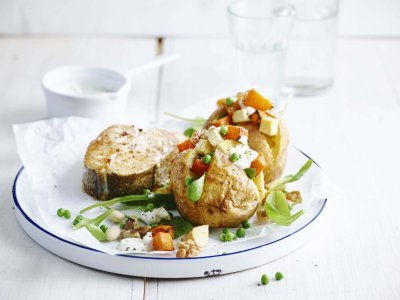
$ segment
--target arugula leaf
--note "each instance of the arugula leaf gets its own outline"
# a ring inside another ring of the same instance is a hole
[[[196,131],[195,128],[189,127],[191,128],[187,128],[184,132],[184,135],[189,138],[191,138],[194,132]]]
[[[201,129],[204,125],[206,121],[206,119],[200,117],[192,118],[187,118],[183,117],[167,112],[165,112],[165,114],[174,118],[187,122],[191,123],[194,129]]]
[[[298,181],[311,167],[313,163],[314,162],[310,159],[302,166],[298,172],[293,175],[288,175],[278,179],[271,182],[267,185],[267,189],[270,191],[277,190],[284,188],[284,185],[291,182]]]
[[[177,238],[184,235],[188,233],[192,230],[193,226],[191,223],[184,219],[180,217],[175,217],[170,220],[162,220],[160,224],[168,225],[172,225],[174,228],[174,238]]]
[[[305,211],[302,210],[293,215],[291,215],[289,206],[287,202],[286,203],[286,198],[284,193],[280,191],[273,191],[268,196],[264,205],[264,208],[268,218],[273,222],[285,226],[289,226],[293,222],[299,218]]]

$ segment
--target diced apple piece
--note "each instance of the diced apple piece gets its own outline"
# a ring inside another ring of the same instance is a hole
[[[269,117],[265,117],[261,120],[260,125],[260,132],[266,134],[270,136],[274,136],[277,135],[279,127],[279,121],[277,118]]]
[[[265,190],[264,173],[262,172],[261,172],[255,177],[254,181],[260,193],[263,193]]]
[[[236,141],[230,140],[225,140],[218,145],[218,149],[227,154],[229,154],[229,149],[234,148],[239,145],[240,145],[240,143]]]
[[[210,153],[213,151],[213,147],[210,142],[206,139],[200,139],[196,145],[195,149],[197,153],[202,154],[200,155],[205,155]]]
[[[218,129],[215,127],[211,127],[208,129],[207,136],[208,140],[211,144],[211,145],[215,147],[220,143],[224,140],[223,139],[220,134]]]
[[[193,228],[192,231],[187,234],[184,238],[184,240],[189,240],[189,239],[193,240],[198,247],[204,247],[208,245],[209,237],[209,226],[207,225],[201,225],[203,226],[198,226]]]
[[[242,109],[235,111],[232,115],[232,119],[233,123],[238,123],[251,121],[250,120],[248,113],[246,109]]]

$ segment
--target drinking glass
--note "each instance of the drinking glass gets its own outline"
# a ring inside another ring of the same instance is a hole
[[[296,12],[296,16],[294,21],[284,74],[284,91],[299,96],[307,96],[320,93],[327,90],[333,85],[334,77],[334,61],[336,33],[338,10],[338,0],[289,0],[295,6]]]
[[[292,25],[295,13],[294,7],[287,2],[275,0],[254,0],[250,1],[240,0],[229,5],[228,10],[231,39],[236,51],[238,71],[241,85],[250,88],[255,87],[268,97],[274,102],[276,102],[282,86],[285,57]]]

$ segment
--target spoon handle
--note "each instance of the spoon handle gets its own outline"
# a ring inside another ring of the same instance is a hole
[[[177,54],[164,54],[158,56],[152,60],[139,66],[132,69],[126,72],[125,75],[128,79],[131,79],[137,75],[152,69],[162,66],[171,62],[177,59],[180,56]]]

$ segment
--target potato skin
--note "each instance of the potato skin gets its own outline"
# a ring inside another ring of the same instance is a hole
[[[203,192],[199,201],[193,202],[189,200],[186,193],[185,178],[193,175],[190,170],[193,159],[196,155],[194,150],[186,150],[179,154],[171,171],[171,183],[175,196],[177,207],[181,215],[195,225],[204,225],[208,224],[211,227],[234,227],[247,220],[254,214],[261,200],[260,195],[254,182],[248,178],[244,171],[229,161],[229,156],[220,151],[216,150],[215,154],[205,178],[205,182]]]
[[[243,127],[248,130],[248,145],[254,150],[258,152],[263,152],[267,165],[264,171],[264,175],[265,183],[268,183],[278,178],[282,175],[286,164],[287,154],[287,150],[289,142],[289,134],[286,126],[282,119],[280,121],[278,135],[271,137],[262,133],[258,130],[258,126],[250,122],[240,123],[235,125]],[[226,113],[223,107],[218,107],[210,116],[205,123],[204,128],[210,127],[214,121],[224,116]]]

